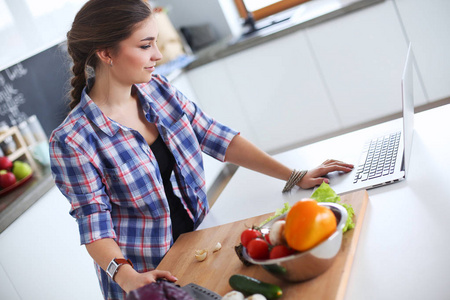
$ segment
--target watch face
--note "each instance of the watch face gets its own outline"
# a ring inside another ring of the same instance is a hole
[[[108,267],[107,269],[107,273],[112,274],[113,274],[117,266],[114,262],[111,262]]]

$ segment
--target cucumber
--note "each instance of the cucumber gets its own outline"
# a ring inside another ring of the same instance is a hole
[[[235,290],[239,291],[246,295],[261,294],[268,299],[279,299],[282,295],[282,291],[280,287],[276,285],[263,282],[254,278],[247,276],[239,274],[234,274],[229,279],[229,283],[231,287]]]

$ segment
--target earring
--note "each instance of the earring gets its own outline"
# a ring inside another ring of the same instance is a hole
[[[111,58],[109,64],[112,68],[113,65],[113,62]]]

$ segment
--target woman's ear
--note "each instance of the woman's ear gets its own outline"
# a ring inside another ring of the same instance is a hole
[[[101,50],[97,50],[96,53],[97,57],[104,63],[108,65],[112,65],[112,58],[108,49],[99,49]]]

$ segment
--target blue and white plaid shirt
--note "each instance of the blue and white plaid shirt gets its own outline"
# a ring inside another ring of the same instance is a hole
[[[70,202],[71,206],[70,214],[77,219],[82,244],[87,244],[103,238],[114,238],[125,256],[132,261],[137,271],[142,272],[151,270],[157,266],[172,244],[171,225],[168,202],[165,195],[164,188],[156,159],[144,138],[136,131],[126,127],[108,118],[90,98],[84,90],[79,104],[73,109],[65,120],[51,135],[50,144],[51,168],[56,185]],[[203,165],[201,151],[224,162],[226,149],[237,132],[221,124],[204,114],[201,109],[168,83],[166,78],[155,74],[149,83],[136,85],[141,104],[148,121],[155,123],[162,138],[173,154],[176,162],[175,170],[171,180],[176,195],[181,199],[196,227],[200,224],[209,209],[206,195]],[[120,287],[109,279],[105,272],[97,266],[98,275],[103,288],[103,292],[108,299],[122,299],[124,294]]]

